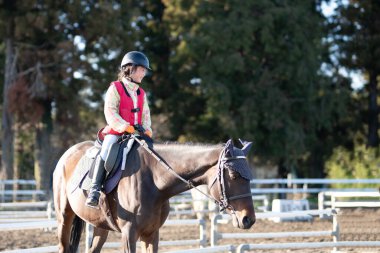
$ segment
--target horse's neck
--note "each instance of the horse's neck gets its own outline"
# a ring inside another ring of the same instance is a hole
[[[179,176],[185,180],[190,180],[195,186],[207,183],[210,177],[214,177],[215,175],[214,171],[209,170],[216,165],[222,148],[219,146],[194,146],[174,145],[173,148],[167,147],[158,147],[156,150],[163,158],[166,162],[174,171]],[[164,166],[157,165],[162,168],[155,168],[155,183],[160,190],[170,197],[185,191],[189,189],[189,185],[182,181],[177,177],[162,167]]]

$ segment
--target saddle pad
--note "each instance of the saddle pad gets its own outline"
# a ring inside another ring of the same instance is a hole
[[[91,147],[86,153],[80,160],[77,165],[70,183],[71,192],[74,192],[78,188],[88,191],[91,185],[91,178],[89,177],[90,171],[94,167],[95,163],[95,158],[93,155],[94,151],[91,151],[91,149],[97,149],[97,153],[99,153],[99,148],[95,147]],[[112,191],[118,183],[120,179],[122,172],[120,168],[116,168],[118,169],[107,178],[104,184],[104,190],[106,194]]]
[[[95,157],[97,156],[90,155],[90,156],[87,154],[93,154],[91,150],[95,150],[95,147],[92,147],[85,153],[79,161],[74,171],[74,173],[72,177],[70,182],[70,186],[71,192],[74,192],[81,185],[83,185],[83,181],[87,178],[90,170],[94,165]],[[97,152],[98,153],[99,152],[99,148]],[[88,180],[91,182],[91,179]]]

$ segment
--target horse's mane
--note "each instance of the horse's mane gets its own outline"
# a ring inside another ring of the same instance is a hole
[[[186,149],[206,149],[213,148],[211,149],[223,147],[224,144],[220,143],[216,144],[202,143],[197,143],[189,142],[183,143],[168,141],[164,141],[166,142],[155,142],[155,147],[158,147],[160,149],[169,149],[173,148]]]
[[[155,143],[154,146],[154,150],[159,154],[166,154],[164,153],[175,155],[175,156],[180,155],[180,156],[185,155],[185,156],[193,154],[199,154],[207,152],[221,149],[223,146],[222,144],[216,144],[194,143],[188,143],[168,142],[164,142],[162,143]]]

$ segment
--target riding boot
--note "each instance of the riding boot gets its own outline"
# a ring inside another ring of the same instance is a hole
[[[102,184],[105,177],[106,173],[104,166],[105,162],[101,157],[102,156],[98,156],[97,159],[91,185],[88,196],[86,201],[86,205],[90,207],[96,208],[98,205]]]

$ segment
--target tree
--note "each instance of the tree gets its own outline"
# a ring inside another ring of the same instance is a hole
[[[11,113],[9,112],[8,107],[9,106],[8,95],[9,90],[14,80],[16,72],[15,66],[16,54],[14,46],[15,19],[16,7],[16,1],[12,1],[4,0],[2,6],[3,4],[1,15],[6,21],[2,24],[5,30],[4,34],[5,54],[5,68],[4,77],[3,96],[2,119],[2,153],[0,177],[2,179],[9,179],[13,178],[13,137],[14,135],[12,127],[13,127],[13,118]]]
[[[380,74],[380,65],[379,61],[380,53],[380,17],[378,14],[380,10],[380,2],[371,0],[357,1],[336,1],[338,6],[335,15],[332,16],[329,21],[331,36],[333,38],[334,50],[332,55],[337,58],[337,63],[346,68],[348,72],[353,71],[364,73],[368,81],[365,85],[362,91],[357,92],[359,97],[366,97],[367,103],[367,109],[361,109],[362,114],[366,116],[367,128],[365,131],[367,136],[367,146],[372,147],[378,147],[379,143],[379,127],[378,116],[379,112],[378,97],[378,78]]]
[[[173,118],[182,119],[181,124],[176,124],[188,139],[217,141],[230,136],[254,140],[257,148],[255,153],[264,159],[275,161],[282,167],[310,176],[321,175],[323,168],[301,170],[297,167],[310,158],[310,154],[318,143],[322,132],[325,139],[333,137],[333,128],[346,113],[345,108],[350,92],[346,86],[334,85],[332,80],[320,71],[326,49],[321,45],[324,37],[323,24],[324,20],[319,11],[315,2],[295,1],[240,1],[219,1],[165,1],[167,8],[166,15],[168,20],[172,21],[170,34],[176,35],[170,40],[176,42],[176,48],[172,61],[172,71],[183,78],[177,80],[184,96],[178,95],[176,102],[181,101],[180,110],[175,110]],[[317,155],[321,157],[326,153],[321,153]]]
[[[89,136],[95,137],[98,126],[95,115],[101,111],[101,96],[110,81],[114,80],[122,56],[126,47],[132,48],[133,40],[131,34],[126,28],[131,29],[131,23],[125,18],[129,17],[127,2],[117,3],[87,3],[80,1],[69,3],[50,1],[36,3],[26,1],[17,4],[18,15],[16,24],[15,45],[19,54],[17,64],[18,74],[14,79],[11,92],[6,97],[13,102],[8,106],[13,114],[17,116],[18,126],[28,126],[28,132],[35,137],[34,147],[35,175],[38,189],[49,189],[51,176],[56,160],[62,152],[74,143],[84,139]]]

